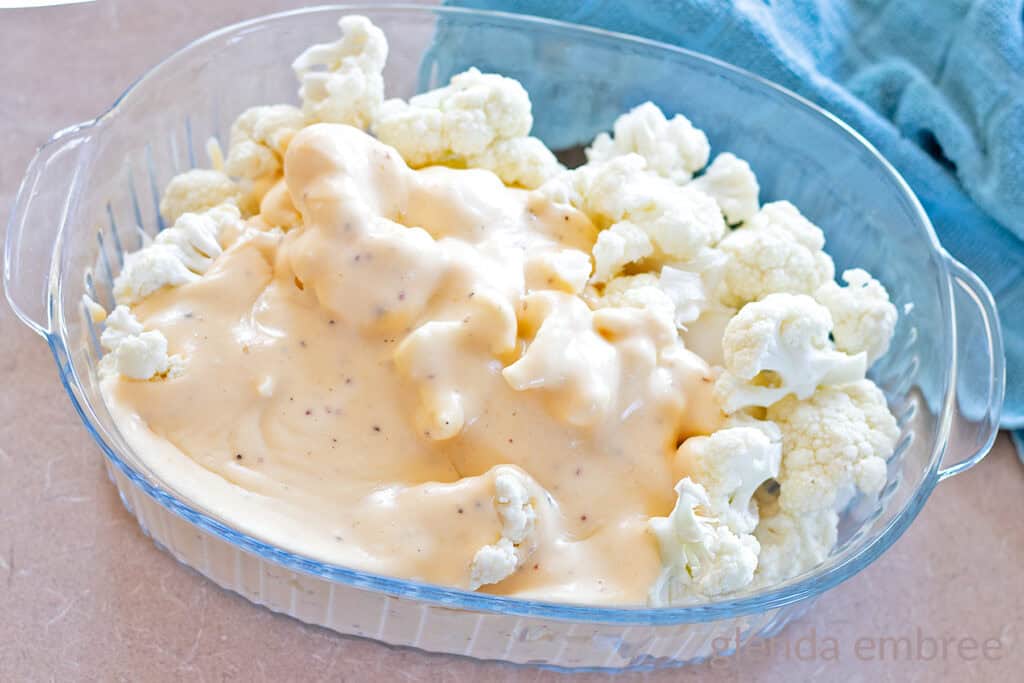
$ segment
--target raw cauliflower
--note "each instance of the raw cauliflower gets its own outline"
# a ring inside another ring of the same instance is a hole
[[[396,148],[408,165],[415,168],[433,165],[444,165],[478,167],[493,171],[506,183],[531,188],[538,186],[561,169],[554,156],[538,139],[528,137],[533,121],[529,96],[518,81],[495,74],[487,74],[471,68],[465,72],[453,76],[449,85],[414,96],[407,102],[397,99],[385,101],[373,125],[374,134],[383,142]]]
[[[778,476],[782,452],[781,433],[770,423],[763,423],[765,427],[741,426],[727,428],[716,431],[709,436],[697,436],[689,438],[679,447],[676,457],[676,467],[680,472],[698,482],[706,489],[709,501],[708,512],[736,534],[748,534],[753,532],[758,523],[758,509],[754,497],[755,491],[766,481]]]
[[[678,498],[674,508],[668,517],[652,517],[647,524],[658,541],[663,568],[649,592],[649,602],[653,607],[694,602],[741,589],[751,583],[758,560],[759,544],[755,537],[749,534],[736,534],[725,525],[697,510],[708,511],[712,504],[703,486],[686,477],[680,480],[676,487]]]
[[[231,226],[238,227],[240,223],[240,214],[237,207],[231,204],[223,204],[199,213],[187,213],[180,216],[173,226],[161,231],[151,244],[135,252],[127,254],[121,271],[115,280],[113,291],[117,304],[134,304],[166,286],[177,286],[198,280],[223,251],[222,234]]]
[[[692,186],[711,196],[718,204],[728,223],[735,224],[747,221],[757,213],[758,207],[759,184],[748,163],[732,154],[725,152],[717,156],[700,177],[692,181]]]
[[[466,156],[466,165],[471,168],[479,168],[491,171],[506,184],[531,189],[538,187],[551,177],[558,173],[562,168],[553,154],[540,139],[532,137],[520,137],[504,140],[499,140],[486,148],[483,152]]]
[[[646,160],[648,168],[655,173],[675,183],[685,183],[690,180],[695,172],[707,164],[710,152],[710,147],[706,135],[694,126],[685,116],[678,114],[669,120],[653,102],[647,102],[636,107],[616,120],[613,127],[614,138],[603,132],[598,135],[586,152],[589,162],[600,162],[631,153],[639,154]]]
[[[289,105],[250,107],[236,119],[231,127],[229,151],[224,164],[224,171],[231,176],[252,179],[276,174],[282,169],[282,161],[290,140],[305,124],[305,118],[301,110]]]
[[[641,260],[654,254],[654,247],[643,229],[629,221],[622,221],[599,233],[592,250],[595,265],[592,280],[599,283],[608,281],[624,269],[627,265]]]
[[[853,269],[843,272],[842,279],[848,284],[845,288],[832,281],[823,284],[814,294],[815,298],[830,310],[834,323],[833,334],[836,348],[849,353],[865,352],[869,365],[886,353],[894,333],[898,315],[896,308],[891,302],[885,288],[867,272],[861,269]]]
[[[646,309],[667,320],[672,320],[675,315],[675,304],[666,291],[660,285],[658,277],[650,272],[636,275],[616,277],[607,283],[601,296],[593,300],[594,307],[629,307]]]
[[[495,543],[483,547],[475,554],[470,571],[470,590],[475,590],[484,585],[497,583],[511,575],[532,551],[530,537],[534,529],[536,513],[527,485],[517,470],[507,466],[498,468],[495,477],[495,507],[502,524],[501,538]]]
[[[828,337],[832,327],[831,317],[827,309],[806,295],[770,294],[763,299],[746,305],[727,324],[722,340],[725,370],[716,382],[715,394],[726,414],[751,406],[768,407],[790,394],[802,399],[809,398],[819,386],[852,382],[864,377],[866,361],[863,353],[851,356],[835,350]]]
[[[734,230],[719,242],[718,248],[728,256],[719,293],[722,303],[732,307],[739,307],[746,303],[758,300],[772,293],[811,294],[834,277],[834,265],[830,256],[823,251],[824,236],[821,230],[808,221],[789,202],[775,202],[764,205],[742,228]]]
[[[676,262],[662,267],[659,280],[662,287],[673,301],[676,307],[676,323],[681,329],[698,320],[701,316],[710,311],[723,308],[717,301],[715,294],[720,284],[727,257],[720,251],[711,247],[700,249],[693,258],[685,262]]]
[[[156,376],[176,373],[180,368],[180,357],[167,355],[167,339],[159,330],[145,331],[142,325],[127,306],[119,305],[106,317],[105,326],[99,342],[106,351],[99,365],[100,374],[105,377],[117,374],[136,380],[147,380]]]
[[[589,164],[557,176],[540,189],[541,194],[557,203],[567,204],[587,215],[602,231],[595,246],[595,282],[604,282],[617,274],[627,265],[651,256],[661,263],[684,263],[692,261],[720,240],[727,229],[718,206],[710,196],[690,186],[679,186],[647,170],[643,158],[629,153],[604,162]]]
[[[852,484],[866,494],[874,494],[880,491],[887,479],[886,459],[892,454],[899,432],[896,422],[888,408],[883,394],[873,382],[864,379],[840,386],[821,388],[808,399],[800,400],[790,395],[767,409],[767,419],[778,425],[783,437],[783,457],[778,478],[780,488],[779,504],[783,511],[796,515],[834,508],[839,492]]]
[[[206,169],[193,169],[173,177],[164,190],[159,207],[160,213],[167,225],[172,225],[182,214],[200,212],[224,203],[237,203],[241,197],[242,189],[222,171]]]
[[[832,508],[804,514],[793,514],[783,510],[776,504],[762,506],[760,521],[754,533],[760,545],[760,553],[753,585],[767,587],[776,585],[815,567],[825,561],[837,541],[838,515]]]
[[[343,37],[336,42],[313,45],[294,60],[292,67],[301,83],[299,95],[303,103],[302,109],[307,120],[313,122],[340,123],[366,129],[377,115],[383,101],[384,89],[382,73],[388,54],[388,44],[384,33],[364,16],[348,15],[338,21]]]

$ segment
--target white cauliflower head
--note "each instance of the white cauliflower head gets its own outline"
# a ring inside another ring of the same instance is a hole
[[[823,250],[824,236],[821,230],[808,221],[789,202],[774,202],[765,205],[742,227],[729,233],[717,246],[729,257],[725,267],[719,295],[725,305],[739,307],[745,303],[758,300],[772,293],[812,294],[823,284],[834,277],[834,265],[831,258]]]
[[[303,112],[291,105],[253,106],[244,112],[233,122],[230,133],[229,152],[224,164],[226,173],[232,176],[253,179],[278,173],[282,167],[282,161],[290,140],[306,124]]]
[[[501,466],[496,469],[494,482],[495,488],[495,508],[502,525],[501,537],[496,543],[487,545],[478,550],[473,559],[470,572],[470,590],[475,590],[484,585],[498,583],[513,573],[533,550],[531,539],[535,525],[536,513],[530,491],[523,476],[513,467]]]
[[[388,45],[384,33],[364,16],[347,15],[338,22],[343,36],[337,42],[313,45],[296,58],[292,66],[301,83],[299,95],[303,102],[303,111],[307,120],[331,123],[342,123],[366,129],[377,114],[383,100],[384,88],[382,73],[388,55]]]
[[[160,214],[168,225],[173,224],[182,214],[200,212],[226,202],[236,203],[242,195],[241,188],[222,171],[208,169],[193,169],[173,177],[165,189],[160,201]]]
[[[842,277],[848,286],[842,287],[833,281],[825,282],[814,294],[815,298],[830,311],[834,322],[833,337],[837,348],[848,353],[866,352],[869,365],[885,354],[889,347],[898,318],[896,307],[891,303],[887,292],[881,284],[861,268],[844,271]]]
[[[179,217],[175,224],[159,233],[151,244],[135,252],[127,254],[121,271],[114,281],[113,293],[117,302],[123,304],[134,304],[166,286],[177,286],[198,280],[223,250],[222,235],[230,226],[240,226],[240,212],[233,204],[224,204],[199,213],[186,213]]]
[[[539,139],[532,137],[519,137],[515,138],[499,140],[490,145],[482,153],[466,156],[466,163],[469,167],[489,170],[499,177],[503,183],[530,189],[537,188],[563,169],[551,151]]]
[[[621,272],[626,265],[639,261],[654,254],[654,247],[645,231],[634,223],[627,221],[622,221],[600,232],[592,249],[594,264],[593,282],[606,282]]]
[[[762,507],[762,516],[754,534],[760,544],[760,554],[754,580],[756,586],[774,586],[823,563],[837,542],[838,515],[835,510],[828,509],[806,514],[791,514],[776,505]]]
[[[709,311],[722,308],[718,303],[714,293],[718,290],[727,257],[720,251],[713,248],[701,248],[693,258],[685,262],[675,262],[662,268],[659,283],[673,301],[676,307],[675,323],[683,329]]]
[[[381,141],[394,147],[411,167],[417,168],[436,164],[465,165],[470,158],[482,158],[492,154],[496,167],[498,155],[507,161],[513,152],[523,156],[529,155],[540,164],[541,156],[534,143],[520,143],[519,149],[507,148],[502,151],[487,151],[496,143],[528,136],[533,121],[529,96],[518,81],[495,74],[485,74],[473,68],[452,77],[449,85],[413,97],[407,102],[396,99],[385,102],[374,122],[373,131]],[[516,161],[515,168],[522,170]]]
[[[596,307],[626,307],[647,309],[655,315],[671,321],[675,314],[675,303],[660,284],[657,276],[649,273],[636,275],[615,277],[607,283],[601,296],[595,298],[593,302]]]
[[[118,374],[124,377],[137,380],[147,380],[156,376],[175,372],[179,369],[181,361],[177,356],[167,356],[167,340],[161,332],[156,330],[145,331],[142,325],[127,306],[119,305],[106,317],[105,326],[99,342],[106,351],[100,362],[99,369],[101,376],[106,377]]]
[[[759,186],[756,177],[747,162],[727,152],[718,155],[701,176],[692,181],[692,186],[708,194],[716,201],[727,221],[731,224],[746,222],[758,212],[758,204]]]
[[[768,407],[790,394],[802,399],[810,397],[819,386],[852,382],[864,377],[866,363],[864,353],[851,356],[834,349],[828,337],[832,327],[831,317],[827,309],[805,295],[771,294],[760,301],[747,304],[727,324],[722,340],[723,355],[725,370],[716,383],[715,393],[726,413],[753,406]]]
[[[677,499],[676,505],[668,517],[652,517],[647,524],[658,541],[663,569],[649,592],[649,601],[654,607],[692,602],[738,590],[751,583],[758,560],[759,546],[755,537],[749,534],[736,534],[726,526],[705,515],[711,504],[704,487],[688,478],[684,478],[676,485]]]
[[[646,170],[644,159],[634,154],[628,154],[603,162],[587,164],[573,171],[557,175],[540,189],[541,194],[557,203],[568,204],[585,214],[602,231],[594,248],[595,260],[594,282],[605,282],[631,263],[653,256],[661,263],[680,264],[695,261],[721,238],[726,229],[722,215],[713,198],[689,186],[679,186]]]
[[[689,437],[679,448],[676,457],[676,466],[680,472],[701,484],[707,492],[709,503],[708,512],[738,534],[752,533],[758,522],[758,509],[754,497],[755,491],[766,481],[778,475],[782,451],[781,436],[777,429],[770,431],[770,423],[763,423],[767,428],[761,429],[751,426],[740,426],[721,429],[708,436]]]
[[[888,408],[883,394],[871,380],[860,380],[840,386],[823,387],[805,401],[789,396],[767,409],[767,419],[778,425],[783,437],[783,457],[778,478],[781,487],[778,505],[793,515],[833,508],[840,491],[853,483],[866,494],[874,494],[880,491],[887,479],[886,459],[892,454],[900,430]]]
[[[647,102],[636,107],[616,120],[613,127],[614,138],[605,133],[598,135],[586,152],[589,161],[598,162],[631,153],[638,154],[644,158],[652,171],[676,183],[684,183],[690,180],[693,173],[707,165],[710,149],[706,135],[694,126],[685,116],[678,114],[669,120],[653,102]]]

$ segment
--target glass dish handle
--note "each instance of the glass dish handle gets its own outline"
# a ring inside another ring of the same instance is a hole
[[[937,476],[940,481],[965,471],[981,461],[991,448],[997,435],[1005,388],[1005,356],[998,312],[993,298],[987,287],[976,274],[955,259],[947,256],[953,282],[957,369],[955,378],[957,403],[951,440],[954,451],[968,450],[971,454],[954,465],[940,469]]]
[[[24,323],[44,337],[48,335],[47,285],[57,244],[68,213],[81,168],[80,159],[93,131],[93,120],[62,129],[39,149],[30,163],[15,199],[9,220],[4,254],[3,277],[7,299],[15,312]]]

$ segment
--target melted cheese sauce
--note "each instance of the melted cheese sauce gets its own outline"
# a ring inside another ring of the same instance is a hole
[[[192,284],[162,290],[133,309],[146,327],[164,332],[171,352],[184,356],[185,372],[174,378],[144,382],[107,378],[103,388],[122,433],[151,469],[176,492],[249,534],[308,556],[368,571],[462,587],[468,586],[473,555],[501,537],[502,524],[494,505],[494,468],[514,465],[530,483],[537,516],[532,553],[513,575],[483,592],[593,604],[642,604],[661,567],[656,540],[647,530],[648,517],[668,515],[675,501],[672,459],[681,439],[715,430],[719,421],[708,364],[686,349],[674,329],[642,309],[590,309],[576,294],[582,285],[572,265],[585,262],[597,231],[584,215],[503,185],[490,172],[439,168],[410,171],[395,151],[352,127],[321,124],[302,130],[288,147],[284,177],[265,197],[262,209],[204,278]],[[298,211],[303,223],[283,234],[267,224]]]

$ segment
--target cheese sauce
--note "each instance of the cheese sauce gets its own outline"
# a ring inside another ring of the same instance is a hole
[[[475,552],[501,538],[502,526],[494,501],[494,467],[512,464],[530,484],[537,518],[532,553],[512,576],[481,591],[592,604],[643,603],[662,565],[647,518],[668,515],[675,501],[672,458],[681,439],[719,427],[710,370],[663,320],[640,308],[591,309],[577,296],[586,279],[596,229],[584,215],[523,190],[506,187],[490,172],[439,168],[411,171],[393,150],[354,128],[320,123],[300,131],[287,150],[284,178],[268,193],[257,215],[200,281],[160,291],[133,308],[146,328],[161,330],[186,367],[178,377],[139,382],[113,376],[103,388],[123,434],[152,470],[176,492],[249,534],[313,558],[379,573],[466,588]],[[285,232],[269,227],[297,210],[303,223]]]

